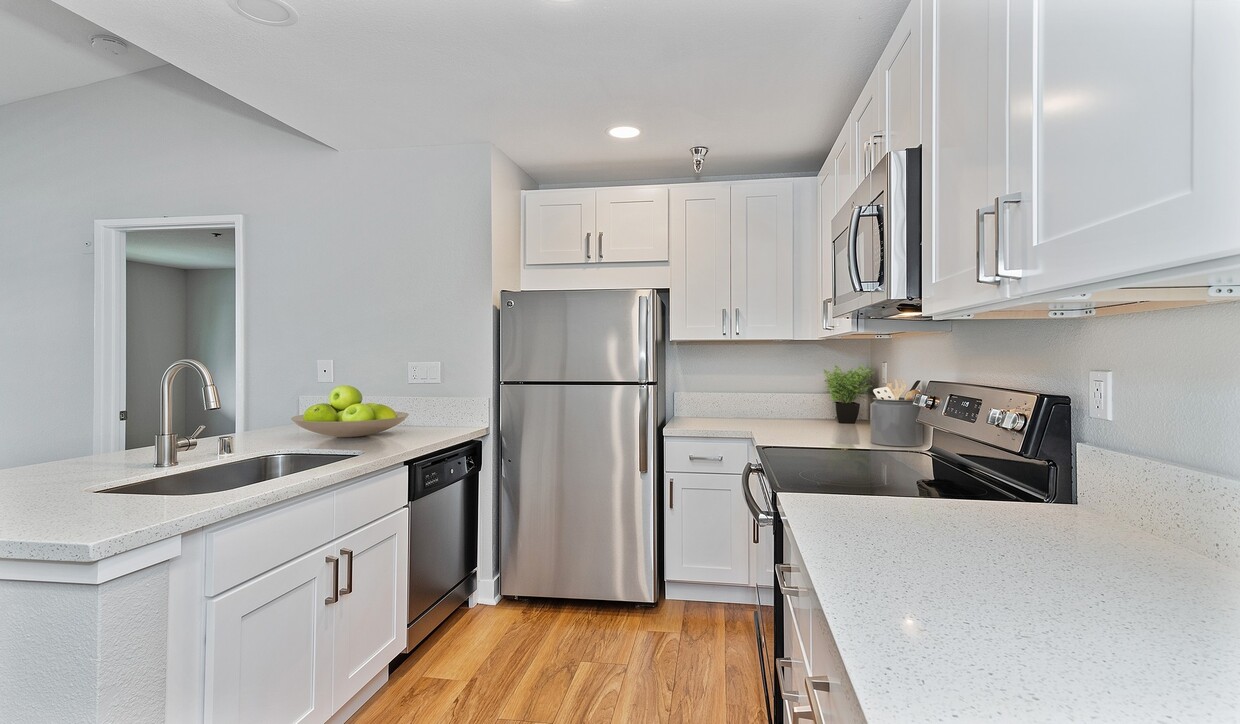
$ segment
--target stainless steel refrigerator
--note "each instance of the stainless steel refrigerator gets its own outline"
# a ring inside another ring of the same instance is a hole
[[[654,603],[658,595],[658,484],[660,473],[660,432],[665,417],[662,390],[665,297],[656,290],[628,290],[502,292],[500,310],[500,428],[501,448],[500,591],[505,596],[548,597]]]

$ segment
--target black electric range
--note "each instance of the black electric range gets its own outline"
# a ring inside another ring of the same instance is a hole
[[[758,525],[774,525],[775,564],[785,564],[784,535],[777,507],[780,494],[802,493],[844,495],[867,495],[1037,503],[1075,503],[1072,457],[1071,406],[1068,397],[957,383],[931,382],[917,399],[919,423],[931,427],[932,443],[928,450],[758,447],[759,464],[746,466],[741,487],[748,506]],[[780,691],[774,668],[783,656],[783,607],[778,600],[773,608],[775,639],[773,647],[763,640],[760,624],[758,640],[770,721],[778,723],[784,720],[783,698],[797,694]],[[760,483],[760,495],[751,484],[753,477]]]

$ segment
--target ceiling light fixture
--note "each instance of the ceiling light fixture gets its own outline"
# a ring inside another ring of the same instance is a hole
[[[228,4],[237,12],[248,19],[261,24],[277,26],[285,26],[295,24],[298,19],[298,14],[294,8],[283,0],[228,0]]]
[[[90,42],[93,48],[111,55],[116,56],[124,55],[128,50],[129,46],[126,42],[117,36],[106,34],[91,35]]]
[[[638,128],[631,126],[616,126],[608,129],[608,134],[614,138],[621,139],[629,139],[637,137],[642,132]]]
[[[708,147],[702,146],[695,146],[690,149],[690,151],[693,156],[693,168],[695,174],[700,174],[703,166],[704,159],[709,150]]]

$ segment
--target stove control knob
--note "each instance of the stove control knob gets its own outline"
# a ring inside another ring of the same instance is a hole
[[[927,409],[934,409],[938,402],[938,398],[924,394],[918,394],[914,399],[914,403],[918,406]]]
[[[1006,430],[1018,432],[1024,429],[1028,420],[1026,414],[1010,410],[1006,410],[992,409],[987,417],[987,423],[996,427]]]

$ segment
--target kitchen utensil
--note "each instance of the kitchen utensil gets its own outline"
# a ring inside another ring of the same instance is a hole
[[[891,380],[887,385],[888,389],[892,392],[893,398],[897,400],[902,399],[903,395],[908,389],[900,379]]]
[[[875,398],[879,400],[891,401],[896,399],[896,397],[888,386],[873,388],[872,392]]]
[[[292,422],[302,428],[320,435],[341,438],[366,436],[384,431],[401,423],[408,417],[408,413],[398,413],[396,418],[389,419],[347,422],[341,421],[306,421],[300,414],[291,418]]]

